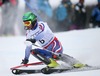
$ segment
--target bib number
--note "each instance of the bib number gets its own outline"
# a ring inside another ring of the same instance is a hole
[[[45,40],[44,41],[43,39],[38,41],[42,44],[46,43],[45,42]]]

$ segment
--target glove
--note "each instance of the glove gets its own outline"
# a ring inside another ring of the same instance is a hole
[[[36,39],[26,39],[26,41],[31,41],[29,42],[35,43],[36,41]]]
[[[22,59],[21,65],[22,64],[27,64],[29,60],[27,59]]]

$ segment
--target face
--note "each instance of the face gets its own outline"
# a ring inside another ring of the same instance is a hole
[[[27,31],[28,30],[32,28],[32,22],[30,21],[26,21],[22,22],[24,23],[24,27]]]

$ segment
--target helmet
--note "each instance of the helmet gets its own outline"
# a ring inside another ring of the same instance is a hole
[[[37,21],[37,16],[31,12],[28,12],[24,14],[23,17],[23,22],[25,26],[25,28],[26,30],[30,28],[33,28],[35,24]]]
[[[32,22],[36,20],[37,18],[37,16],[31,12],[28,12],[24,14],[23,17],[23,21],[32,21]]]

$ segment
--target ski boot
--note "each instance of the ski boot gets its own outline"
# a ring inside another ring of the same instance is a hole
[[[81,68],[86,66],[86,65],[81,63],[77,63],[72,66],[75,68]]]
[[[50,74],[54,72],[55,71],[50,69],[57,68],[59,65],[56,61],[51,58],[50,59],[50,63],[46,66],[48,67],[43,68],[42,70],[41,68],[41,72],[44,74]]]

